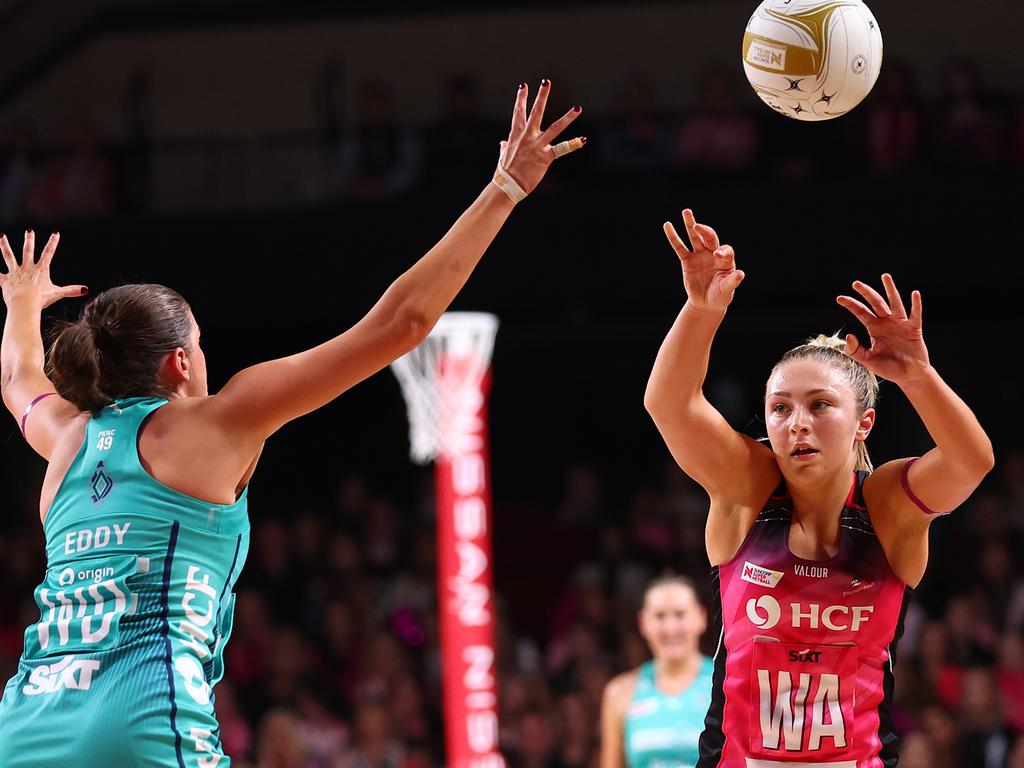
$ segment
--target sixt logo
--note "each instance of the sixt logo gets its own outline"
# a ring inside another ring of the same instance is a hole
[[[66,656],[60,661],[51,665],[40,665],[34,668],[30,674],[29,683],[23,687],[23,692],[27,695],[37,695],[54,693],[63,689],[74,690],[90,690],[93,675],[100,667],[100,660],[83,660],[75,661],[73,656]]]
[[[788,652],[790,662],[797,663],[819,663],[822,652],[820,651],[811,651],[809,648],[802,651],[797,651],[793,650]]]

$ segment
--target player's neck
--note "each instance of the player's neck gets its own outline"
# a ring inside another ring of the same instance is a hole
[[[668,693],[678,693],[680,689],[685,689],[696,675],[700,664],[700,654],[696,649],[682,657],[671,659],[655,659],[655,678],[660,689]]]
[[[840,522],[840,513],[848,498],[852,481],[852,471],[838,473],[820,482],[805,486],[799,485],[789,485],[788,490],[793,504],[793,527],[799,528],[804,538],[828,544],[836,541]]]
[[[818,520],[822,521],[838,516],[848,497],[854,478],[854,471],[852,463],[848,467],[813,478],[786,477],[786,488],[792,501],[794,518],[812,524]]]

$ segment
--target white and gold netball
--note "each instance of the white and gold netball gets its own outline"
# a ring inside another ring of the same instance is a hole
[[[883,45],[879,25],[868,7],[860,0],[764,0],[749,20],[743,40],[743,64],[748,81],[763,101],[773,109],[790,118],[807,121],[827,120],[846,114],[864,99],[874,86],[881,68]]]

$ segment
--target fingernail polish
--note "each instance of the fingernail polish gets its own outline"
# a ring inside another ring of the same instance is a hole
[[[81,293],[82,295],[87,294],[89,290],[88,288],[83,286],[81,289]]]
[[[588,140],[586,136],[582,136],[581,139],[582,144],[586,144]]]
[[[518,86],[518,90],[520,90],[524,88],[525,87],[525,83],[521,82]]]
[[[544,78],[541,82],[541,86],[545,87],[550,85],[550,81],[548,78]]]
[[[581,105],[576,105],[573,107],[573,111],[579,113],[582,109]]]

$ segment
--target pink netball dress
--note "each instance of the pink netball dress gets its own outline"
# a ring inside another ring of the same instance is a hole
[[[899,639],[910,589],[893,573],[874,530],[861,493],[867,472],[856,472],[842,511],[838,552],[830,559],[812,562],[793,555],[788,544],[793,505],[783,482],[766,504],[734,558],[715,568],[723,629],[716,652],[713,694],[701,739],[699,768],[879,768],[897,765],[896,737],[890,715],[896,643]]]

